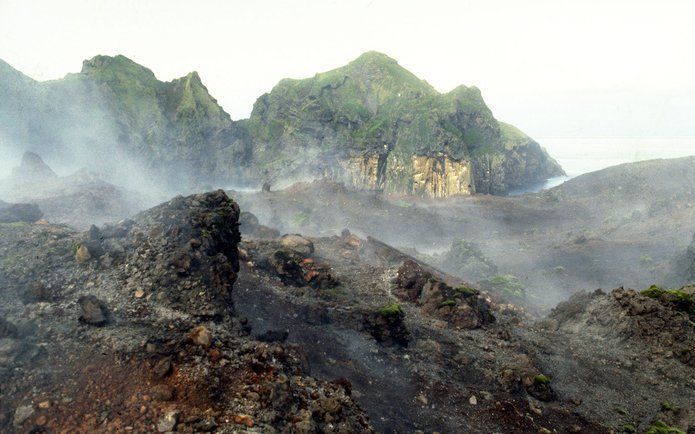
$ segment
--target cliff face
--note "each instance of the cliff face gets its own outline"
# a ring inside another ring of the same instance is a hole
[[[283,80],[269,93],[258,99],[247,126],[255,142],[254,164],[283,178],[307,172],[312,174],[315,168],[307,164],[304,156],[309,155],[337,179],[344,175],[354,187],[383,189],[389,192],[418,194],[433,197],[472,193],[477,190],[489,193],[503,193],[509,188],[534,182],[562,173],[561,169],[538,144],[513,127],[497,122],[483,100],[478,88],[461,86],[443,95],[383,54],[369,52],[343,67],[303,80]]]
[[[210,94],[195,71],[171,82],[159,81],[150,70],[122,56],[98,56],[84,62],[82,72],[54,81],[37,83],[5,64],[0,65],[0,120],[5,141],[36,152],[51,160],[113,172],[123,171],[142,173],[186,186],[218,181],[259,182],[327,176],[357,188],[438,197],[477,192],[503,193],[509,188],[531,183],[562,173],[561,168],[531,139],[513,127],[497,122],[476,88],[461,86],[444,95],[385,55],[370,51],[343,67],[302,80],[283,79],[271,92],[257,99],[250,119],[233,122]]]
[[[440,157],[412,156],[412,163],[415,174],[413,178],[413,192],[432,197],[445,197],[455,195],[468,195],[474,192],[472,177],[471,162],[466,160],[458,161],[452,160],[446,157]]]

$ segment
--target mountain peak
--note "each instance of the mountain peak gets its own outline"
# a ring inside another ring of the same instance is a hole
[[[153,72],[149,69],[122,55],[110,56],[102,55],[98,55],[83,62],[82,73],[96,76],[105,79],[111,78],[115,76],[126,76],[134,78],[144,82],[152,82],[157,80]]]
[[[350,64],[371,63],[384,63],[397,64],[398,62],[394,59],[383,53],[377,51],[368,51],[362,54],[352,61]]]
[[[10,180],[16,183],[20,182],[25,183],[43,182],[57,177],[56,173],[48,166],[38,154],[28,151],[23,154],[20,166],[13,168],[10,176]]]

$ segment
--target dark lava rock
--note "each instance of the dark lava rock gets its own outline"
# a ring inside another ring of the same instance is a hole
[[[364,322],[366,330],[374,337],[377,342],[389,345],[397,345],[407,347],[410,340],[410,335],[404,323],[405,314],[402,309],[398,304],[394,304],[364,315]]]
[[[249,212],[241,212],[239,218],[240,230],[242,234],[251,234],[257,229],[259,225],[259,221],[257,217],[253,214]]]
[[[400,268],[398,269],[396,278],[394,280],[396,287],[393,292],[396,296],[405,301],[415,302],[419,297],[425,284],[433,277],[431,273],[423,270],[415,261],[409,259],[404,261]]]
[[[400,267],[394,280],[395,286],[391,292],[403,301],[412,302],[422,306],[422,313],[431,316],[440,318],[457,327],[469,329],[478,327],[494,322],[495,318],[488,302],[482,298],[477,290],[464,285],[457,288],[453,288],[437,277],[426,271],[413,260],[406,259]]]
[[[81,296],[78,301],[80,312],[79,320],[87,324],[97,326],[104,326],[108,321],[108,311],[104,302],[92,295]]]
[[[268,262],[280,279],[287,285],[302,286],[305,284],[303,277],[303,271],[300,265],[301,261],[305,258],[297,252],[285,250],[278,250],[272,254],[268,260]]]
[[[154,364],[153,371],[154,376],[156,379],[160,379],[168,375],[172,370],[172,357],[163,357]]]
[[[31,204],[12,204],[5,207],[0,206],[0,223],[10,223],[19,222],[32,223],[37,221],[42,218],[43,214],[37,205]]]
[[[285,342],[289,334],[289,330],[268,330],[256,336],[256,339],[262,342]]]
[[[314,259],[306,257],[306,254],[287,249],[281,249],[274,252],[267,261],[268,265],[286,285],[297,286],[310,286],[317,289],[322,289],[331,288],[339,285],[339,281],[330,273],[330,268],[324,264],[317,263]]]
[[[16,326],[10,322],[0,317],[0,339],[7,338],[16,338],[18,333]]]
[[[557,398],[556,394],[550,385],[550,380],[544,375],[537,375],[530,384],[526,386],[526,391],[532,396],[541,401],[551,401]]]
[[[239,217],[240,231],[246,238],[259,239],[273,239],[280,236],[280,232],[276,229],[260,224],[258,218],[253,214],[249,212],[241,212]]]

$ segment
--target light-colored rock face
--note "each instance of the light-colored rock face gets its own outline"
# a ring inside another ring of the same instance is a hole
[[[474,193],[471,162],[466,160],[456,161],[446,157],[412,156],[412,164],[414,170],[412,192],[415,194],[431,197],[446,197],[456,195],[469,195]]]
[[[367,154],[338,160],[338,165],[326,174],[330,177],[343,182],[352,188],[363,190],[386,190],[390,192],[440,198],[456,195],[469,195],[475,192],[471,162],[466,160],[459,161],[443,156],[436,157],[420,156],[413,156],[410,161],[410,166],[407,162],[399,165],[396,160],[387,163],[386,155],[374,154]]]
[[[344,174],[346,184],[359,189],[375,190],[383,188],[383,176],[380,172],[380,165],[381,157],[376,153],[371,155],[357,156],[340,161]]]

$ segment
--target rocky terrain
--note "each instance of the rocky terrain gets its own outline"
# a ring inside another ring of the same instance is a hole
[[[179,197],[128,220],[78,233],[66,227],[46,224],[8,224],[0,226],[0,283],[2,298],[0,305],[0,429],[4,432],[239,432],[371,432],[370,422],[351,396],[349,383],[320,381],[305,375],[303,355],[293,345],[259,342],[248,337],[240,320],[234,316],[231,297],[238,271],[238,206],[222,192],[186,197]]]
[[[20,165],[12,169],[10,176],[0,180],[0,198],[16,204],[30,204],[39,211],[32,213],[33,221],[28,216],[21,220],[32,223],[43,217],[48,221],[68,224],[76,228],[85,229],[94,224],[101,224],[106,222],[131,216],[153,202],[152,197],[105,182],[94,173],[84,169],[65,177],[58,176],[42,159],[38,154],[27,152],[23,157]]]
[[[672,291],[654,287],[642,292],[623,289],[578,293],[540,321],[496,293],[488,292],[441,271],[374,238],[355,235],[348,230],[329,236],[282,235],[241,210],[223,191],[176,198],[128,219],[79,232],[62,225],[17,222],[0,224],[0,426],[3,432],[326,432],[523,433],[694,432],[695,312],[692,288]]]
[[[670,160],[655,160],[623,165],[580,176],[548,191],[516,197],[498,197],[482,195],[434,200],[356,191],[334,182],[324,181],[298,184],[280,191],[233,192],[243,208],[256,214],[262,223],[281,230],[321,236],[337,234],[346,227],[360,236],[375,235],[389,244],[402,247],[412,255],[471,282],[479,281],[483,286],[500,288],[510,296],[523,299],[527,305],[551,307],[579,289],[610,288],[620,286],[643,288],[655,283],[679,287],[692,281],[686,272],[688,262],[685,253],[695,231],[695,195],[690,187],[695,181],[695,157]]]
[[[254,185],[328,176],[359,189],[376,189],[433,197],[468,195],[477,192],[499,194],[564,173],[560,167],[538,144],[513,126],[496,121],[476,87],[461,86],[443,95],[385,55],[369,51],[343,67],[303,80],[284,80],[256,101],[250,119],[233,121],[208,92],[196,71],[170,82],[160,82],[150,70],[123,56],[97,56],[84,62],[81,72],[54,81],[36,82],[0,60],[0,145],[22,152],[33,151],[71,171],[87,166],[108,181],[123,180],[130,186],[146,184],[165,192],[197,190],[208,184]]]

